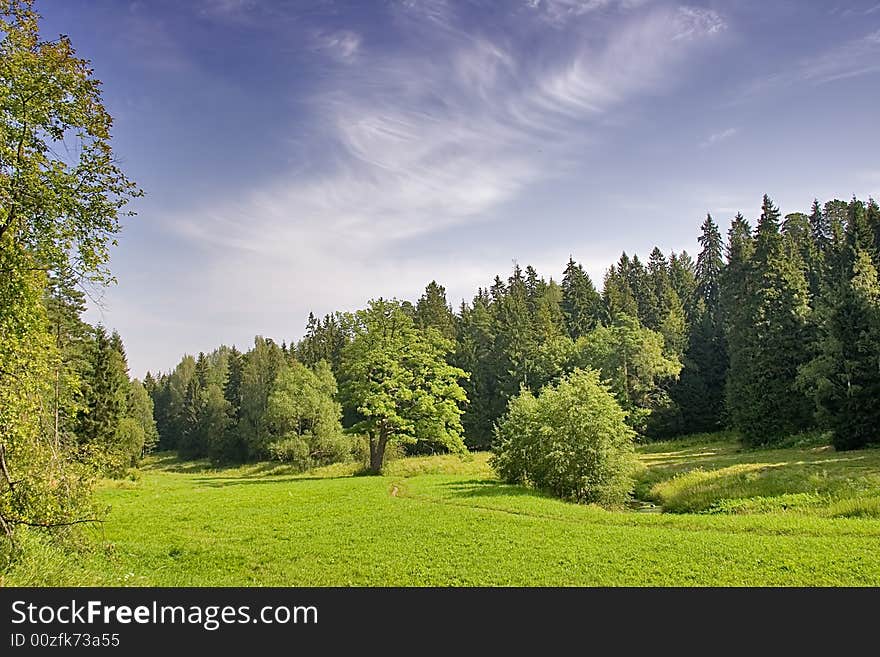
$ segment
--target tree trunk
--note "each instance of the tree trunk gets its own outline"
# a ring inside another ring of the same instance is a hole
[[[375,475],[380,474],[383,466],[385,449],[387,442],[387,437],[383,432],[378,435],[376,440],[370,439],[370,472]]]

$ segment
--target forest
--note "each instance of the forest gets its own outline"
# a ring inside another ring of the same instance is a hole
[[[625,413],[627,423],[643,441],[728,428],[738,430],[748,446],[772,445],[800,432],[829,431],[838,449],[859,448],[877,439],[875,427],[880,426],[880,384],[877,265],[880,242],[880,210],[874,200],[814,202],[810,211],[784,215],[766,195],[754,226],[740,214],[731,219],[725,239],[711,215],[701,223],[696,260],[686,252],[665,254],[657,247],[644,259],[625,253],[608,270],[599,289],[576,260],[568,261],[561,281],[544,278],[531,267],[516,266],[507,278],[498,277],[455,311],[448,304],[443,286],[432,280],[416,302],[375,300],[367,310],[308,318],[303,339],[289,344],[258,336],[248,352],[224,346],[196,357],[186,355],[173,371],[144,379],[154,405],[160,449],[177,450],[184,456],[232,463],[265,458],[300,459],[304,467],[342,456],[345,451],[329,438],[364,425],[363,395],[358,395],[359,338],[393,317],[406,343],[430,342],[461,388],[461,426],[456,429],[469,449],[488,449],[511,399],[525,389],[535,393],[577,368],[598,370]],[[443,452],[456,442],[426,426],[401,432],[407,454]],[[309,438],[295,450],[289,442],[292,435]],[[455,422],[455,412],[440,417],[439,424]]]
[[[491,467],[506,482],[533,486],[562,498],[619,507],[628,501],[635,485],[629,476],[634,446],[699,433],[732,431],[746,449],[786,446],[798,435],[821,434],[840,452],[865,448],[880,441],[880,208],[874,199],[816,200],[808,210],[784,214],[766,194],[756,216],[724,218],[724,227],[707,215],[698,229],[696,256],[654,248],[646,257],[624,252],[597,283],[572,253],[560,281],[520,264],[477,289],[471,301],[452,308],[438,274],[415,301],[377,296],[358,310],[310,316],[281,340],[258,335],[247,349],[224,345],[182,358],[173,370],[131,378],[122,335],[83,319],[90,291],[113,283],[109,254],[142,189],[124,173],[111,145],[111,121],[88,61],[78,57],[68,37],[42,40],[31,1],[0,0],[0,341],[0,543],[6,565],[18,558],[21,531],[43,531],[66,537],[82,524],[100,523],[106,512],[93,496],[94,487],[129,476],[150,452],[223,466],[275,461],[300,472],[345,461],[378,476],[395,457],[492,450]]]

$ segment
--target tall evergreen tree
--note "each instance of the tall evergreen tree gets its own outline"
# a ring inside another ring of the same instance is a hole
[[[69,443],[75,440],[74,434],[77,423],[77,414],[83,403],[81,376],[89,366],[89,344],[91,327],[80,318],[85,311],[85,295],[78,287],[74,276],[68,267],[49,277],[45,300],[49,331],[54,341],[58,356],[53,364],[52,389],[50,403],[53,442],[56,448],[62,443]]]
[[[415,317],[416,325],[420,328],[436,328],[444,338],[454,341],[456,337],[455,320],[454,315],[447,301],[445,288],[432,280],[426,287],[425,292],[418,301],[415,308]]]
[[[695,293],[696,287],[696,269],[692,258],[685,250],[677,254],[673,252],[669,259],[669,277],[672,286],[682,303],[688,327],[694,320],[696,308],[695,303],[696,297]]]
[[[809,354],[806,338],[806,322],[809,311],[809,293],[799,253],[785,245],[779,230],[779,211],[765,194],[755,238],[754,253],[747,275],[747,296],[744,310],[748,321],[743,334],[735,336],[736,352],[731,351],[731,375],[728,380],[728,405],[734,425],[741,431],[746,442],[752,444],[768,443],[805,428],[810,422],[809,403],[795,383],[798,368],[807,361]]]
[[[822,316],[816,357],[801,369],[800,381],[815,399],[819,424],[832,431],[834,445],[839,449],[858,448],[880,440],[880,339],[880,282],[871,257],[864,249],[855,249],[850,255],[850,264],[835,273],[832,284],[826,288],[819,311]]]
[[[562,308],[567,332],[572,339],[576,339],[594,329],[601,320],[602,316],[601,298],[589,276],[581,265],[577,263],[570,257],[565,269],[562,280]]]
[[[108,336],[106,329],[99,325],[94,332],[94,340],[91,346],[90,365],[85,377],[85,400],[84,407],[79,416],[79,428],[77,432],[85,458],[95,463],[105,472],[116,474],[128,466],[130,458],[117,443],[117,431],[127,409],[129,385],[126,366],[118,334]]]
[[[683,358],[683,367],[679,381],[671,388],[670,395],[680,409],[680,429],[685,432],[699,432],[716,430],[721,426],[724,407],[724,390],[728,364],[726,343],[721,313],[722,278],[724,273],[723,246],[720,231],[709,214],[701,227],[699,242],[702,248],[696,262],[695,317],[688,338],[687,348]]]
[[[458,343],[453,363],[463,370],[471,373],[471,377],[462,383],[467,395],[468,403],[465,407],[462,422],[467,443],[470,448],[487,448],[492,443],[494,422],[503,411],[502,400],[499,390],[495,344],[495,327],[491,300],[487,291],[480,289],[470,305],[463,304],[460,313]]]
[[[633,266],[629,256],[624,252],[616,265],[611,266],[606,273],[603,285],[603,299],[607,316],[612,320],[620,314],[635,318],[639,317],[639,305],[633,285],[634,276],[632,270]]]

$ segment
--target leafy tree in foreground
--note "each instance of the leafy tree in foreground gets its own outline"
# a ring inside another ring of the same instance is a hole
[[[634,433],[626,422],[626,416],[607,387],[599,381],[599,372],[592,370],[576,370],[555,385],[548,385],[536,396],[526,389],[511,401],[508,412],[498,427],[491,463],[502,479],[511,483],[530,484],[564,498],[580,502],[619,505],[625,501],[633,488],[632,475],[635,463],[633,441]]]
[[[105,264],[127,200],[140,193],[117,166],[110,144],[111,119],[102,103],[99,81],[93,78],[89,62],[77,57],[67,36],[48,42],[40,39],[38,17],[29,0],[0,0],[0,264],[3,274],[0,278],[0,454],[4,465],[0,479],[0,527],[11,543],[16,525],[55,526],[74,518],[87,486],[74,458],[74,446],[48,435],[40,420],[46,401],[55,397],[47,384],[53,372],[61,372],[57,345],[52,344],[42,303],[48,281],[44,272],[75,271],[78,278],[104,282],[111,278]]]
[[[432,442],[454,452],[464,452],[460,405],[466,401],[465,394],[458,381],[467,375],[464,371],[446,363],[445,357],[453,345],[434,330],[419,331],[398,301],[380,299],[370,302],[368,309],[357,312],[353,340],[344,353],[345,386],[343,394],[357,410],[360,418],[353,428],[367,435],[370,448],[370,472],[379,473],[383,466],[387,446],[392,443]]]

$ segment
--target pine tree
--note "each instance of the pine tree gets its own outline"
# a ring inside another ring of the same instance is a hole
[[[727,350],[721,311],[722,278],[724,274],[723,245],[720,231],[709,214],[701,227],[699,242],[702,248],[696,262],[695,317],[688,338],[687,348],[683,358],[683,368],[679,380],[669,393],[680,409],[680,428],[686,432],[704,432],[716,430],[721,426],[724,408],[724,391],[728,365]]]
[[[426,287],[425,292],[415,305],[415,321],[417,326],[422,329],[431,327],[439,331],[442,336],[450,340],[455,340],[456,334],[454,314],[447,301],[445,288],[432,280]]]
[[[84,459],[93,463],[102,471],[112,474],[119,474],[129,465],[130,457],[117,443],[117,431],[127,409],[129,383],[123,349],[117,333],[109,337],[103,325],[95,328],[90,357],[90,367],[84,378],[86,384],[84,409],[80,412],[78,434]]]
[[[834,445],[838,449],[859,448],[880,439],[880,282],[872,259],[866,250],[857,248],[850,252],[850,265],[835,273],[833,284],[825,289],[820,310],[824,321],[820,323],[819,349],[815,358],[801,369],[800,380],[806,389],[811,391],[817,407],[817,418],[821,426],[832,431]]]
[[[737,351],[731,350],[731,375],[728,380],[728,404],[734,425],[742,432],[744,440],[750,444],[768,443],[808,427],[810,420],[808,399],[794,386],[798,368],[807,361],[809,354],[806,338],[806,322],[809,311],[809,293],[799,253],[794,249],[787,248],[779,231],[779,211],[765,194],[754,242],[754,254],[748,270],[744,311],[747,324],[737,328],[744,333],[732,337],[731,346],[736,345]]]
[[[562,310],[568,335],[574,339],[586,334],[597,326],[602,317],[602,311],[601,298],[586,271],[570,257],[564,272],[562,282]]]

